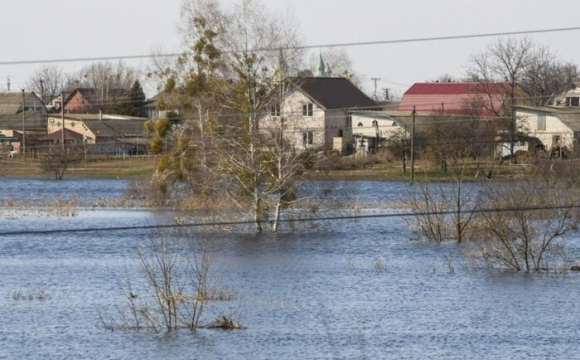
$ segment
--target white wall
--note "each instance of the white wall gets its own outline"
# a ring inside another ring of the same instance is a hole
[[[308,146],[313,148],[324,147],[332,148],[332,138],[329,144],[325,139],[325,111],[313,103],[313,116],[303,116],[303,105],[313,102],[308,97],[297,91],[295,91],[287,96],[280,108],[281,112],[281,116],[285,121],[285,128],[284,133],[287,140],[297,148],[305,148],[303,141],[303,133],[308,132],[313,132],[313,144]],[[259,129],[263,132],[267,132],[273,128],[276,129],[280,127],[280,117],[272,117],[268,108],[268,113],[259,120]]]
[[[556,117],[550,114],[550,113],[521,110],[516,110],[516,116],[522,125],[524,130],[528,135],[536,137],[544,144],[547,150],[559,145],[561,146],[565,146],[571,149],[573,145],[574,134],[572,130],[569,128]],[[539,113],[545,115],[546,121],[546,125],[545,130],[538,130],[538,117]],[[553,138],[555,135],[560,137],[560,144],[553,144]]]
[[[376,137],[376,129],[373,125],[373,120],[378,122],[379,137],[383,139],[388,139],[394,136],[400,136],[401,132],[408,133],[405,129],[401,127],[393,120],[373,117],[372,114],[367,115],[361,114],[353,114],[352,119],[352,135],[361,135],[367,137]],[[363,126],[359,126],[360,123]]]
[[[65,118],[65,129],[67,129],[85,136],[88,144],[94,144],[95,142],[96,135],[91,131],[88,128],[82,121],[74,119],[69,119]],[[48,134],[58,131],[62,130],[62,120],[61,116],[57,115],[58,116],[49,116],[48,119],[47,129]]]

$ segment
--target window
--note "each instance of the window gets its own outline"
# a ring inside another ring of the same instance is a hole
[[[303,132],[303,142],[304,146],[311,145],[313,144],[313,132]]]
[[[566,106],[570,106],[579,107],[580,105],[580,98],[578,97],[566,97]]]
[[[276,105],[272,105],[270,108],[270,115],[274,117],[276,117],[280,116],[280,105],[278,104]]]
[[[537,130],[541,131],[545,131],[546,129],[546,116],[542,114],[537,116]]]
[[[313,105],[312,103],[308,103],[303,105],[303,116],[313,116]]]

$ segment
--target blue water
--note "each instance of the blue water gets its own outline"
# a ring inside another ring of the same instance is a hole
[[[107,331],[100,327],[99,312],[123,301],[123,282],[127,273],[137,279],[136,249],[146,246],[150,233],[146,230],[10,236],[0,237],[0,359],[374,359],[416,359],[435,358],[464,359],[579,358],[580,318],[577,296],[580,280],[579,274],[524,274],[477,269],[469,266],[462,255],[465,246],[452,243],[435,244],[410,241],[410,230],[399,217],[321,222],[316,228],[304,227],[292,233],[255,235],[237,232],[213,237],[213,250],[222,285],[235,290],[236,299],[208,309],[205,319],[210,320],[220,311],[231,309],[247,329],[238,331],[200,330],[196,332]],[[167,212],[114,209],[88,209],[75,216],[1,216],[0,230],[74,228],[147,225],[167,222]],[[17,179],[1,179],[0,198],[23,196],[46,198],[66,196],[78,190],[88,202],[102,197],[123,196],[126,182],[118,180],[74,180],[56,181]],[[343,188],[356,201],[380,200],[388,204],[396,202],[408,188],[408,184],[376,182],[343,182],[333,184],[334,188]],[[17,290],[34,293],[42,288],[49,296],[44,300],[14,300],[11,295]],[[369,213],[395,211],[383,208]]]

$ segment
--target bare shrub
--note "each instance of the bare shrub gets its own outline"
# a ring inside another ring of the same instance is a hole
[[[9,297],[16,301],[44,301],[50,299],[50,297],[44,289],[39,289],[34,291],[14,290],[9,293]]]
[[[423,240],[439,242],[447,240],[454,240],[461,242],[470,238],[471,234],[470,224],[474,216],[474,211],[480,198],[473,188],[467,189],[462,179],[462,173],[458,175],[454,180],[447,183],[440,183],[436,184],[427,182],[417,185],[417,191],[411,191],[407,194],[406,205],[415,215],[408,222],[418,238]]]
[[[148,247],[137,250],[139,271],[143,285],[138,291],[129,277],[126,282],[126,303],[115,307],[113,313],[101,311],[100,316],[103,327],[110,330],[121,329],[147,329],[171,331],[182,329],[196,330],[201,327],[211,327],[200,322],[208,301],[228,301],[234,298],[233,291],[218,288],[218,278],[210,274],[212,259],[208,240],[193,241],[186,231],[177,229],[172,232],[159,232],[151,237]]]
[[[55,150],[49,153],[43,154],[39,156],[39,167],[45,172],[54,174],[55,179],[60,180],[62,179],[67,169],[79,163],[82,159],[79,153],[71,149],[63,149],[61,150]]]
[[[555,269],[568,262],[566,247],[566,235],[577,230],[578,218],[576,196],[571,196],[569,191],[565,192],[552,186],[547,181],[527,180],[516,183],[486,188],[482,208],[487,210],[481,213],[478,225],[477,247],[473,254],[475,259],[490,267],[529,272]],[[497,209],[500,211],[486,211],[490,209]]]

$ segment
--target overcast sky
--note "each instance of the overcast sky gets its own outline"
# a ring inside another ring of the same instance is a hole
[[[289,8],[299,21],[303,38],[307,45],[317,45],[502,32],[573,27],[580,26],[577,0],[490,0],[484,1],[460,0],[263,0],[274,12]],[[181,0],[84,0],[73,2],[62,0],[0,0],[3,6],[0,16],[3,49],[0,53],[0,62],[151,54],[154,49],[160,48],[167,52],[179,52],[181,43],[177,28],[180,17]],[[381,78],[377,88],[389,88],[400,95],[413,83],[432,79],[446,73],[456,76],[463,76],[469,55],[481,51],[492,38],[385,45],[354,46],[347,49],[353,61],[355,70],[365,78],[364,86],[369,90],[373,87],[371,78]],[[556,33],[537,34],[529,36],[536,42],[548,45],[568,61],[580,64],[580,30]],[[30,72],[42,65],[0,65],[0,90],[6,90],[7,76],[11,77],[11,91],[22,89]],[[75,71],[87,63],[64,63],[59,64],[66,71]],[[138,66],[146,66],[147,60],[126,62]],[[235,0],[222,0],[229,4]]]

